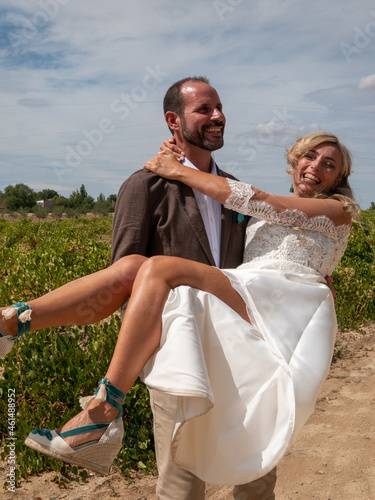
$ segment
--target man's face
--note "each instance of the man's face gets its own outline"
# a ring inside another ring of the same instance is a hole
[[[181,123],[181,133],[184,141],[201,149],[211,151],[219,149],[223,146],[224,142],[223,138],[225,123],[225,117],[222,111],[222,105],[219,97],[215,89],[209,85],[203,82],[187,82],[182,86],[181,90],[185,103],[184,114],[180,117]]]

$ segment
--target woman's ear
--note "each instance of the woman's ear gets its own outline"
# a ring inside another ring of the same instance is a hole
[[[341,184],[342,184],[343,179],[342,176],[338,176],[338,178],[337,178],[335,183],[333,187],[335,188]]]

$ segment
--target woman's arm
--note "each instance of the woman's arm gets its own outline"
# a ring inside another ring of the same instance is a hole
[[[160,176],[171,180],[175,180],[183,183],[201,192],[223,204],[231,193],[231,190],[224,177],[215,176],[183,165],[176,159],[174,155],[168,152],[162,152],[145,163],[144,168],[151,171]]]
[[[247,215],[252,215],[251,204],[255,202],[264,202],[270,205],[279,213],[288,210],[297,210],[302,212],[309,217],[313,217],[324,215],[328,217],[333,221],[335,225],[350,224],[350,220],[345,213],[342,205],[339,201],[330,199],[304,198],[273,195],[251,186],[251,195],[249,194],[248,185],[234,181],[229,181],[225,178],[202,172],[185,166],[178,161],[172,153],[163,151],[146,163],[143,167],[161,176],[171,180],[175,180],[183,183],[203,193],[230,208],[232,204],[236,205],[233,209]],[[238,192],[242,192],[242,197],[247,190],[247,203],[241,205],[241,210],[235,202]]]

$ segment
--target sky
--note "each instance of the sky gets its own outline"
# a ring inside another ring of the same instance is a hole
[[[123,181],[157,153],[163,140],[169,137],[162,110],[163,95],[172,83],[187,76],[206,75],[219,93],[227,120],[224,147],[213,154],[219,166],[244,181],[276,194],[289,194],[290,179],[286,172],[285,151],[296,139],[313,131],[324,130],[336,134],[352,153],[354,170],[350,180],[358,202],[365,210],[375,198],[375,6],[374,0],[197,0],[184,1],[172,0],[0,0],[0,191],[10,184],[23,183],[38,191],[48,187],[67,197],[84,183],[88,193],[95,198],[101,193],[107,196],[117,193]]]

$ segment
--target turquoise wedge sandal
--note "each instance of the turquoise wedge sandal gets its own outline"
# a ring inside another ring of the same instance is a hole
[[[2,314],[5,319],[9,319],[17,314],[17,336],[5,336],[0,333],[0,358],[3,358],[9,353],[13,346],[15,341],[21,336],[26,333],[30,330],[32,308],[27,304],[23,302],[14,304],[6,309],[2,310]]]
[[[112,463],[122,446],[122,440],[124,432],[122,417],[122,407],[115,398],[119,399],[123,403],[126,395],[114,386],[110,384],[107,378],[100,380],[100,386],[96,390],[94,396],[85,397],[80,399],[81,408],[86,409],[91,400],[96,399],[107,402],[120,412],[116,419],[109,423],[97,424],[91,424],[57,434],[54,430],[42,429],[38,429],[31,431],[24,443],[29,447],[41,453],[74,465],[84,468],[89,469],[102,475],[108,474]],[[99,440],[86,443],[72,449],[64,440],[64,438],[101,429],[107,429]]]

